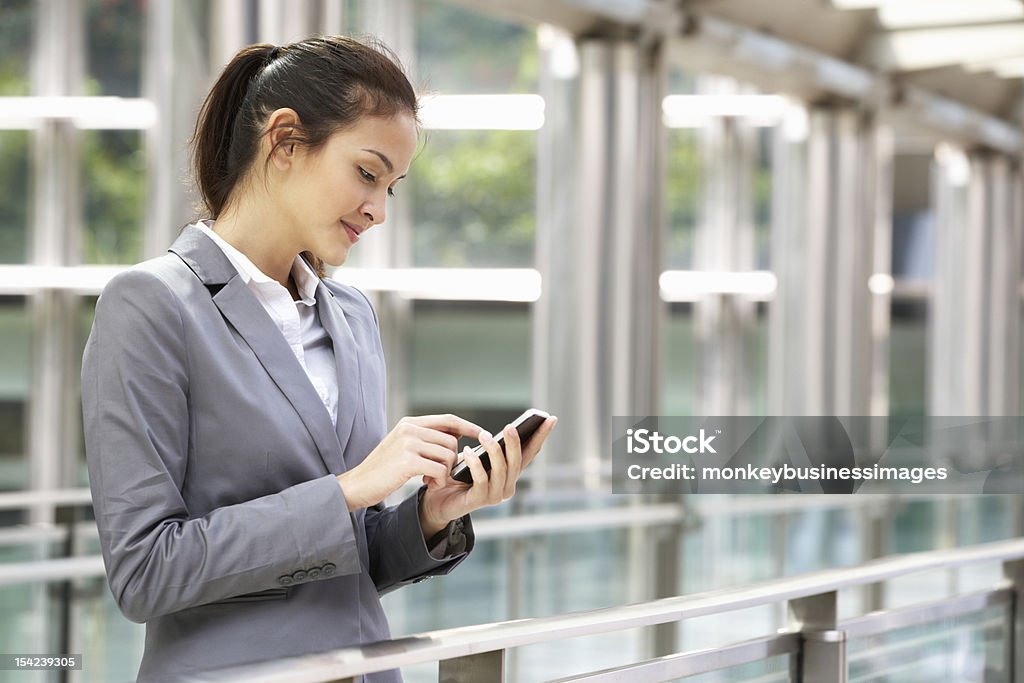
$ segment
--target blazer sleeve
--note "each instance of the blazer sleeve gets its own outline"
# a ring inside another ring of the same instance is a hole
[[[213,510],[201,516],[192,516],[181,493],[190,449],[189,350],[185,340],[180,298],[153,272],[135,269],[117,275],[105,288],[97,304],[94,324],[83,356],[82,393],[86,454],[97,524],[110,588],[123,614],[137,622],[225,598],[361,571],[353,522],[333,474],[299,484],[270,495]]]
[[[371,577],[380,594],[384,594],[410,583],[417,583],[431,576],[448,574],[465,559],[476,542],[469,514],[448,524],[447,532],[451,536],[461,535],[457,548],[447,557],[437,559],[430,553],[419,522],[419,500],[425,488],[421,487],[417,492],[393,507],[373,506],[366,510],[365,525],[369,552]]]

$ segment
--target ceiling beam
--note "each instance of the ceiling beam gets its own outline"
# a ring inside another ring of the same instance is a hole
[[[1024,22],[1011,22],[998,24],[905,30],[878,33],[867,39],[860,61],[885,71],[900,72],[919,70],[982,61],[995,60],[1024,55]]]

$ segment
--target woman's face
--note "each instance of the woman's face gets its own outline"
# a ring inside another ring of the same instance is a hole
[[[338,266],[346,260],[350,249],[363,231],[385,220],[387,202],[398,181],[406,175],[417,145],[416,123],[410,114],[403,113],[388,118],[365,116],[354,125],[333,134],[324,146],[312,153],[300,146],[295,149],[291,168],[285,176],[280,197],[291,219],[293,233],[299,241],[299,251],[309,250],[329,265]]]

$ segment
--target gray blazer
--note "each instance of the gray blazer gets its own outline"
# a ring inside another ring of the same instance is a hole
[[[188,225],[166,254],[140,263],[112,279],[101,294],[83,359],[82,396],[87,459],[94,505],[109,585],[121,610],[130,620],[146,623],[145,649],[139,681],[171,680],[190,672],[353,645],[390,638],[378,594],[452,570],[467,553],[437,561],[429,554],[419,526],[416,494],[394,507],[377,506],[351,514],[334,476],[360,463],[386,434],[384,361],[374,309],[359,291],[331,280],[321,280],[316,289],[316,313],[333,342],[339,385],[339,412],[336,426],[279,330],[218,246],[198,229]],[[397,671],[367,676],[367,681],[400,681]],[[468,517],[462,519],[469,552],[474,539]]]

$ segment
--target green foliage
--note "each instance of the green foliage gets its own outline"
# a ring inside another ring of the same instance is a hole
[[[147,0],[89,0],[86,12],[86,45],[89,75],[99,87],[91,94],[137,97],[141,94],[141,72],[143,61],[143,51],[142,42],[145,37],[144,9]]]
[[[432,92],[451,94],[537,92],[539,62],[534,31],[529,28],[435,0],[421,0],[417,4],[416,28],[418,85]]]
[[[414,263],[423,266],[488,266],[525,267],[533,264],[536,160],[536,134],[522,131],[431,131],[422,154],[415,162],[410,176],[414,210]],[[532,29],[433,0],[425,0],[417,6],[417,63],[421,84],[430,91],[448,94],[536,92],[540,57]]]
[[[414,164],[410,179],[416,222],[414,229],[414,262],[423,266],[528,266],[533,264],[535,161],[535,133],[521,131],[432,131],[424,153]]]
[[[94,264],[127,264],[139,261],[142,256],[142,226],[145,218],[146,168],[144,151],[139,131],[84,131],[82,135],[81,153],[83,177],[83,195],[86,227],[82,237],[82,262]]]
[[[28,151],[29,136],[27,131],[0,131],[0,263],[24,263],[27,259],[27,230],[30,192],[29,187],[29,174]]]
[[[24,96],[29,94],[29,59],[33,29],[32,24],[32,0],[4,0],[0,5],[0,45],[4,46],[0,59],[0,96]]]
[[[699,208],[701,187],[700,178],[702,171],[699,146],[697,137],[698,131],[694,129],[673,129],[668,131],[666,202],[668,224],[666,258],[665,267],[675,269],[687,269],[692,267],[694,243]]]

